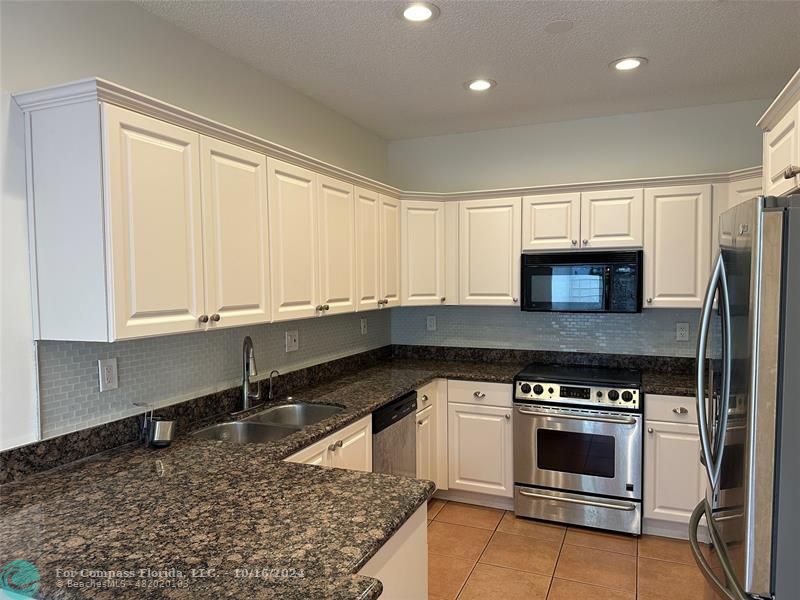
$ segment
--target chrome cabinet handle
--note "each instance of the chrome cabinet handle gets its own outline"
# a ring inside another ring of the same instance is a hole
[[[479,391],[475,391],[473,394],[474,397],[480,400],[484,399],[486,396],[486,394]]]
[[[607,417],[584,415],[579,416],[575,415],[553,413],[533,411],[518,407],[517,411],[521,414],[557,419],[600,422],[604,423],[621,424],[629,425],[637,423],[636,419],[632,417]]]
[[[219,322],[221,318],[221,317],[218,313],[215,313],[210,317],[212,322]]]
[[[600,502],[574,498],[554,496],[532,492],[525,490],[519,490],[520,495],[540,499],[573,504],[577,504],[624,511],[635,511],[636,505],[632,503],[622,503]]]
[[[684,415],[688,414],[688,409],[684,408],[686,407],[680,406],[682,407],[677,407],[672,409],[673,413],[680,415]]]
[[[335,444],[336,448],[341,448],[343,446],[343,442],[342,440],[338,440]]]
[[[511,418],[511,415],[507,413],[505,415],[505,419],[508,420],[512,419]]]
[[[652,427],[648,427],[647,430],[648,433],[651,434],[655,431],[653,429]]]
[[[653,298],[647,298],[646,301],[648,304],[652,304],[653,300]]]
[[[417,424],[421,426],[422,424],[423,426],[423,421],[419,420],[421,421],[417,421]]]
[[[513,297],[512,299],[513,303],[518,303],[518,297]]]
[[[198,319],[200,323],[206,323],[210,320],[209,319],[208,315],[202,314],[204,315],[200,315]]]
[[[336,448],[337,447],[333,444],[331,444],[328,446],[328,450],[331,452],[335,452]]]
[[[446,297],[443,296],[443,298],[442,296],[440,300],[442,304],[443,303],[446,301]]]
[[[427,402],[429,401],[429,397],[427,395],[423,394],[421,397],[422,402]]]
[[[791,165],[785,169],[783,175],[784,179],[790,179],[796,176],[796,175],[800,175],[800,167],[796,167]]]
[[[585,246],[589,244],[589,240],[587,239],[583,239],[582,242],[583,245]]]
[[[384,305],[388,304],[389,300],[387,299],[382,299],[377,301],[379,305]]]
[[[323,306],[322,304],[322,310],[327,311],[331,308],[330,307],[328,304],[324,304]]]
[[[323,305],[319,304],[321,305],[317,305],[315,310],[318,311],[322,311],[323,309]]]
[[[573,239],[571,242],[572,246],[577,246],[577,240]]]

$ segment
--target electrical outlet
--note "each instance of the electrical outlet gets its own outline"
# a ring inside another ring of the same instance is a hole
[[[436,317],[434,316],[427,316],[426,319],[426,325],[427,331],[436,331],[437,327],[436,322]]]
[[[684,323],[680,322],[676,324],[676,341],[689,341],[689,323]]]
[[[285,333],[285,352],[291,352],[299,350],[299,335],[298,330],[287,330]]]
[[[119,387],[118,380],[117,359],[115,358],[98,360],[99,378],[99,388],[100,392],[116,389]]]
[[[361,318],[360,321],[360,327],[361,335],[366,335],[368,331],[367,323],[367,319],[365,318]]]

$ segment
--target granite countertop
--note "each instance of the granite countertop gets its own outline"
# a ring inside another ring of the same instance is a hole
[[[408,359],[398,359],[295,392],[293,400],[342,405],[344,411],[273,443],[240,445],[181,436],[168,449],[156,450],[129,445],[0,488],[0,564],[17,559],[32,561],[41,571],[40,598],[108,597],[199,598],[365,599],[379,597],[382,587],[376,579],[355,575],[369,559],[432,494],[436,486],[429,481],[283,462],[284,458],[437,377],[509,383],[524,364]],[[644,373],[644,392],[693,395],[690,375]],[[167,571],[159,577],[113,577],[107,580],[79,575],[72,580],[98,587],[66,587],[67,575],[57,576],[57,569],[121,571],[144,569]],[[161,587],[134,587],[143,583],[157,584]]]

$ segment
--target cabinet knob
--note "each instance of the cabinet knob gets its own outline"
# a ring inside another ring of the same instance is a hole
[[[323,310],[323,305],[319,304],[321,305],[317,305],[315,310],[318,311],[318,312]]]
[[[417,421],[417,424],[421,426],[422,424],[423,426],[423,421],[419,420],[421,421]]]
[[[571,242],[572,246],[577,246],[577,240],[573,239]]]
[[[505,415],[505,419],[508,420],[512,419],[511,418],[511,415],[507,413]]]
[[[204,315],[200,315],[200,316],[198,319],[200,323],[206,323],[210,320],[209,319],[208,315],[202,314]]]
[[[589,244],[589,240],[587,239],[583,239],[582,242],[583,245],[585,246]]]
[[[651,434],[652,434],[654,430],[653,429],[652,427],[648,427],[647,430],[648,433]]]
[[[331,444],[328,446],[328,450],[331,452],[335,452],[336,448],[337,447],[333,444]]]
[[[322,304],[322,310],[327,311],[331,308],[330,307],[328,304],[324,304],[323,306]]]
[[[784,179],[790,179],[800,174],[800,167],[792,166],[786,168],[783,174]]]
[[[340,440],[335,443],[336,448],[341,448],[343,446],[343,442],[344,441]]]
[[[518,297],[513,297],[512,299],[513,303],[518,303]]]
[[[680,406],[682,407],[677,407],[672,409],[674,413],[680,415],[684,415],[688,414],[688,409],[685,409],[687,408]]]
[[[218,322],[220,321],[221,317],[218,313],[214,313],[210,318],[211,318],[211,321]]]
[[[649,304],[652,304],[653,300],[652,298],[647,298],[646,302]]]
[[[427,402],[429,401],[429,397],[427,395],[423,394],[421,397],[422,402]]]
[[[446,297],[442,296],[444,297],[441,297],[440,301],[442,302],[440,303],[445,303],[446,299]]]
[[[475,391],[473,395],[476,398],[480,400],[484,399],[486,395],[486,394],[480,391]]]

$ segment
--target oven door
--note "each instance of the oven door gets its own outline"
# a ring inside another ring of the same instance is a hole
[[[515,403],[514,423],[514,474],[516,484],[538,486],[554,489],[638,500],[642,499],[642,415]]]

